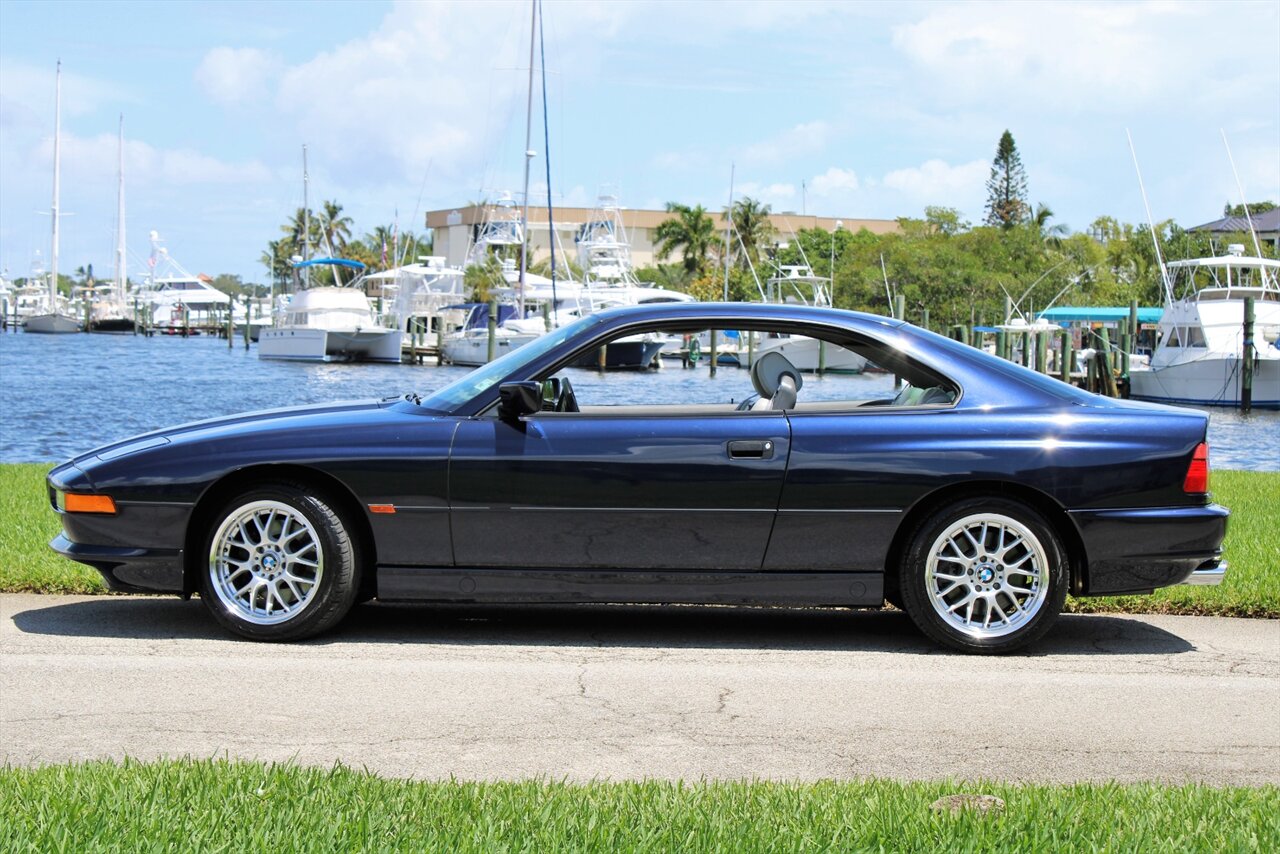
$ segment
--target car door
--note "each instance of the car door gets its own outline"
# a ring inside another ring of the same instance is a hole
[[[456,565],[476,567],[525,567],[759,570],[778,506],[790,445],[788,420],[782,412],[726,412],[698,415],[543,413],[510,423],[493,416],[465,420],[456,432],[449,463],[450,512]]]

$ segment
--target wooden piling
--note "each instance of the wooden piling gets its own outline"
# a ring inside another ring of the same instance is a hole
[[[1035,370],[1042,374],[1047,373],[1047,356],[1048,332],[1037,332],[1035,335]]]
[[[1255,312],[1254,297],[1246,296],[1244,300],[1244,310],[1243,343],[1241,355],[1241,391],[1240,395],[1242,412],[1249,413],[1252,407],[1252,398],[1254,367],[1254,334]]]
[[[755,338],[756,334],[754,330],[747,332],[748,340],[748,361],[746,366],[749,370],[753,366],[755,359],[755,351],[756,343]],[[824,354],[820,353],[820,359]]]
[[[496,353],[496,345],[497,317],[499,309],[498,301],[495,299],[490,301],[488,322],[487,327],[488,336],[487,345],[487,362],[491,362],[495,359]]]
[[[820,377],[825,373],[826,365],[826,342],[820,338],[818,344],[819,348],[818,355],[817,373]]]
[[[712,328],[709,335],[710,345],[709,343],[710,376],[715,378],[717,371],[718,356],[717,349],[717,343],[718,331]]]
[[[1059,357],[1060,361],[1059,367],[1060,379],[1065,383],[1070,383],[1073,368],[1074,356],[1072,345],[1072,332],[1067,329],[1061,329],[1059,333],[1060,343]]]
[[[228,303],[226,326],[226,336],[228,345],[228,349],[232,349],[234,342],[234,320],[236,301],[234,295]]]
[[[920,324],[922,329],[929,330],[929,326],[930,314],[929,309],[925,308],[921,310],[921,319]]]
[[[895,297],[895,318],[901,320],[905,320],[905,295],[899,295]]]
[[[1030,334],[1024,331],[1020,333],[1022,360],[1022,366],[1030,368],[1032,365],[1032,351],[1030,338]]]
[[[996,354],[999,358],[1008,360],[1008,340],[1005,330],[999,329],[996,333]]]

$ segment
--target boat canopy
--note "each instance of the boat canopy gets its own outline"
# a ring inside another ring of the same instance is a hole
[[[1037,319],[1053,323],[1089,322],[1108,323],[1126,320],[1129,316],[1129,307],[1053,307],[1037,314]],[[1139,307],[1137,311],[1138,322],[1142,324],[1154,324],[1159,322],[1163,314],[1163,307]]]
[[[359,270],[365,269],[366,265],[358,261],[349,259],[335,258],[317,258],[299,262],[293,265],[294,269],[318,266],[339,266]]]
[[[1211,267],[1267,268],[1280,270],[1280,260],[1261,258],[1254,256],[1232,255],[1191,259],[1170,262],[1166,265],[1170,268]]]

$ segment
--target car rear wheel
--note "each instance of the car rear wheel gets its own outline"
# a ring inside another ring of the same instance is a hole
[[[899,572],[899,597],[910,618],[927,636],[943,644],[966,652],[997,653],[1014,651],[1042,637],[1060,613],[1066,595],[1068,575],[1066,555],[1050,524],[1038,513],[1021,503],[994,496],[968,499],[946,506],[923,521],[914,532]]]
[[[206,541],[207,566],[201,576],[201,598],[219,624],[244,637],[259,640],[285,641],[310,637],[331,628],[350,610],[357,596],[359,583],[354,544],[341,515],[324,499],[300,484],[279,484],[251,489],[231,501],[216,515]]]

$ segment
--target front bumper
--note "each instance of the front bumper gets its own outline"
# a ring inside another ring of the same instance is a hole
[[[1225,572],[1225,564],[1221,563],[1222,543],[1226,536],[1229,510],[1216,504],[1200,506],[1114,509],[1070,512],[1084,547],[1087,564],[1083,588],[1077,595],[1145,594],[1158,588],[1186,583],[1217,583]],[[1211,571],[1196,577],[1198,571],[1209,570],[1221,565],[1222,569],[1215,582]]]
[[[181,549],[139,548],[87,545],[70,541],[64,534],[60,534],[50,542],[50,547],[59,554],[92,567],[100,572],[107,586],[113,591],[132,593],[182,593],[184,577],[183,566],[183,553]]]

